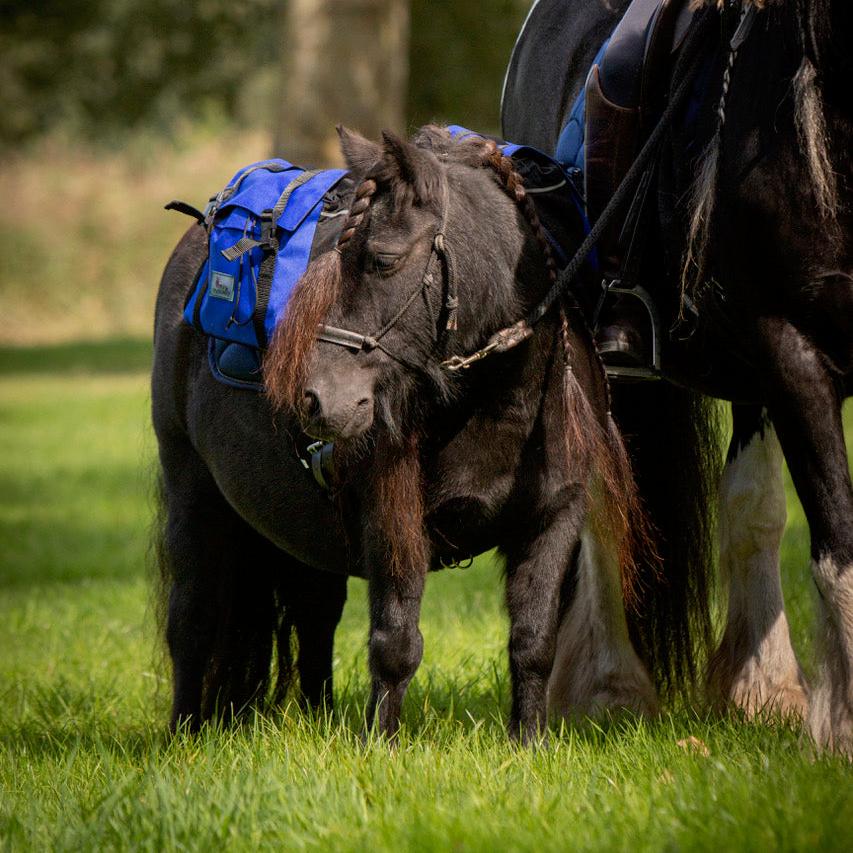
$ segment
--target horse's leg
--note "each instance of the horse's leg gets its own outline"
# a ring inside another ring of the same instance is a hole
[[[395,575],[382,567],[370,573],[369,584],[370,614],[369,665],[372,681],[372,687],[367,712],[368,725],[375,724],[380,734],[393,738],[398,730],[402,704],[406,689],[422,658],[423,650],[423,639],[418,623],[425,578],[423,572],[406,576]]]
[[[293,568],[285,567],[294,573],[287,586],[287,601],[288,617],[292,620],[298,640],[297,666],[302,694],[305,702],[309,708],[331,710],[333,700],[332,677],[333,644],[335,630],[340,620],[346,598],[347,576],[313,570],[302,564],[295,564]]]
[[[195,731],[203,720],[203,700],[205,676],[215,647],[219,613],[217,582],[223,557],[230,552],[233,510],[226,503],[207,469],[190,446],[178,438],[166,444],[161,438],[161,460],[163,464],[162,498],[165,512],[161,559],[161,574],[168,593],[166,640],[173,667],[173,696],[170,726],[173,731],[182,726]]]
[[[779,319],[766,319],[761,326],[761,341],[767,348],[766,368],[770,373],[770,411],[810,528],[813,575],[820,595],[825,648],[820,681],[812,695],[809,712],[811,731],[818,742],[845,750],[853,750],[853,495],[841,418],[841,401],[838,386],[811,342],[790,325]]]
[[[298,595],[288,589],[286,555],[246,523],[225,500],[203,461],[184,438],[160,436],[160,451],[163,473],[163,496],[166,514],[162,554],[162,581],[168,592],[166,638],[173,666],[173,699],[171,729],[185,726],[194,730],[204,721],[218,714],[228,717],[239,712],[258,699],[266,699],[270,686],[275,647],[281,656],[278,692],[283,693],[289,685],[289,633],[294,621],[289,604],[296,602],[295,613],[300,611]],[[331,662],[319,676],[323,680],[331,673]],[[302,604],[301,611],[308,616],[313,611]],[[335,629],[325,626],[329,639]]]
[[[628,709],[639,713],[652,714],[658,710],[657,696],[648,672],[638,656],[630,640],[624,607],[621,573],[618,560],[617,543],[600,535],[600,525],[589,524],[583,533],[575,568],[575,581],[568,607],[562,618],[558,634],[555,660],[548,686],[548,704],[550,713],[561,716],[594,715],[605,710]]]
[[[368,568],[368,589],[370,613],[370,629],[368,646],[369,666],[372,682],[371,692],[366,712],[368,726],[375,725],[380,734],[392,738],[397,734],[404,695],[408,685],[422,659],[423,649],[423,638],[419,628],[419,616],[425,581],[426,566],[408,571],[394,571],[389,563],[387,542],[383,535],[368,536],[366,544],[366,564]]]
[[[767,710],[804,717],[808,708],[805,680],[791,645],[779,571],[779,552],[786,519],[786,505],[782,474],[782,452],[773,427],[758,406],[733,406],[733,434],[720,493],[720,569],[729,586],[728,618],[724,635],[709,664],[708,685],[712,701],[719,704],[732,703],[750,715]]]
[[[565,506],[550,512],[550,524],[530,537],[520,537],[513,545],[502,548],[507,558],[506,595],[510,623],[509,658],[512,687],[512,705],[509,726],[509,734],[526,742],[544,733],[547,720],[547,696],[548,680],[554,665],[559,616],[560,592],[572,554],[576,549],[583,518],[583,497],[577,497]]]

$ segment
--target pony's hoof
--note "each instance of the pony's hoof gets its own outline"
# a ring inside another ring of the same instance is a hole
[[[799,721],[805,720],[808,712],[808,696],[804,686],[798,683],[786,683],[780,684],[751,682],[753,683],[734,683],[728,699],[728,704],[740,709],[748,718],[752,719],[766,715],[780,716],[784,718]]]

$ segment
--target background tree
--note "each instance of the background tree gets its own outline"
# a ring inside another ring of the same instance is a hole
[[[342,122],[371,137],[377,137],[383,128],[401,128],[404,124],[408,75],[409,4],[406,0],[290,0],[283,15],[281,92],[274,148],[297,162],[316,163],[338,162],[340,157],[334,125]]]
[[[450,120],[483,130],[497,130],[499,97],[505,68],[516,33],[530,4],[529,0],[310,0],[93,0],[69,3],[64,0],[0,0],[0,115],[0,148],[13,149],[61,128],[69,139],[121,147],[128,136],[143,131],[167,137],[180,125],[204,120],[217,135],[233,127],[274,129],[275,150],[294,159],[314,160],[318,148],[307,152],[300,138],[320,139],[340,119],[374,135],[383,126],[404,130],[431,120]]]

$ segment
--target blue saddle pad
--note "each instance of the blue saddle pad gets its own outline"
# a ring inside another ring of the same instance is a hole
[[[626,108],[640,107],[642,99],[642,80],[648,57],[650,42],[663,7],[663,0],[633,0],[610,35],[599,48],[593,60],[591,69],[598,66],[603,94],[613,103]],[[568,169],[578,169],[582,175],[585,165],[585,105],[586,85],[584,85],[571,108],[566,122],[559,135],[555,151],[555,158]],[[684,6],[681,11],[674,38],[678,45],[690,20],[689,7]]]

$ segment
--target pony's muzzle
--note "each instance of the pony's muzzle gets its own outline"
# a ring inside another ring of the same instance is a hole
[[[301,415],[303,428],[309,436],[326,441],[338,441],[357,438],[365,433],[373,423],[374,411],[374,404],[372,395],[353,396],[349,394],[336,393],[330,388],[320,388],[319,384],[304,390]]]

